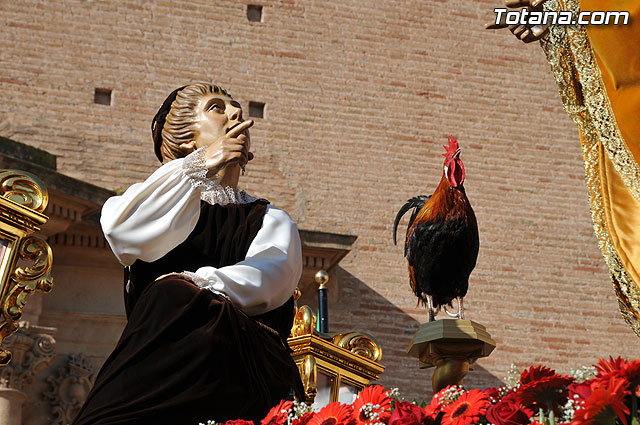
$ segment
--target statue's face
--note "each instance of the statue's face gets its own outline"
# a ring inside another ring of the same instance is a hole
[[[195,147],[198,148],[209,145],[217,140],[243,121],[241,104],[224,94],[210,93],[204,95],[200,100],[195,110],[199,125],[199,133],[195,140]],[[246,134],[248,138],[248,130],[245,130]]]

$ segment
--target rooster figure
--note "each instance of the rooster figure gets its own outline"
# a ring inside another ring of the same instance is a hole
[[[434,193],[430,196],[421,195],[408,200],[398,213],[394,221],[393,238],[395,245],[398,222],[406,212],[413,209],[406,235],[404,254],[408,261],[411,288],[422,304],[427,306],[429,311],[429,321],[433,321],[441,306],[451,315],[460,319],[464,319],[463,298],[467,293],[469,276],[475,266],[479,248],[479,239],[476,217],[463,188],[465,173],[460,156],[460,149],[458,143],[453,137],[449,137],[446,148],[443,176]],[[459,307],[454,315],[445,308],[450,305],[455,298]]]

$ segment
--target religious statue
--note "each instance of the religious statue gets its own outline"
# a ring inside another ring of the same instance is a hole
[[[603,0],[505,0],[505,6],[512,8],[522,7],[548,17],[562,13],[577,19],[581,16],[593,17],[591,25],[530,25],[501,23],[488,25],[489,29],[508,27],[524,43],[539,40],[549,62],[566,112],[579,128],[594,230],[607,265],[623,317],[640,337],[640,122],[640,48],[640,3],[634,0],[607,1]],[[611,22],[596,24],[608,16],[614,18]]]
[[[241,418],[258,422],[280,400],[303,395],[299,372],[290,355],[287,342],[293,319],[293,294],[302,271],[301,246],[297,227],[287,213],[270,205],[267,200],[253,197],[236,187],[245,166],[251,159],[249,129],[254,121],[244,120],[241,105],[222,88],[209,83],[193,83],[173,91],[160,108],[152,123],[155,152],[162,165],[144,181],[133,185],[121,195],[108,199],[102,210],[101,225],[114,254],[125,268],[125,305],[128,322],[116,347],[97,375],[96,382],[74,424],[194,424],[208,420],[220,422]]]

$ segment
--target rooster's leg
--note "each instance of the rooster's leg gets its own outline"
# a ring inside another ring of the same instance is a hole
[[[429,322],[431,322],[435,320],[435,314],[433,306],[433,301],[432,296],[428,295],[426,296],[427,300],[428,312],[429,318]]]
[[[462,297],[457,297],[458,305],[458,313],[457,315],[459,320],[464,320],[464,316],[463,299]]]

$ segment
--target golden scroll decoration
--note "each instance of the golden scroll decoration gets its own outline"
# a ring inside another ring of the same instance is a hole
[[[21,317],[28,296],[37,291],[48,292],[52,289],[53,281],[51,274],[53,258],[51,249],[47,242],[30,234],[39,230],[39,226],[47,221],[48,217],[43,214],[48,202],[48,194],[42,182],[35,176],[26,172],[15,170],[0,170],[0,339],[0,343],[18,329],[18,321]],[[0,366],[9,363],[12,354],[0,347]],[[16,267],[18,262],[32,264]]]
[[[382,357],[382,352],[381,348],[373,338],[365,333],[359,332],[348,332],[343,334],[338,334],[333,337],[333,342],[338,346],[347,349],[353,353],[378,363]]]
[[[15,170],[0,170],[0,196],[9,199],[30,209],[39,212],[43,212],[48,204],[48,192],[40,180],[35,176],[26,172]]]
[[[325,334],[315,331],[317,318],[310,307],[305,305],[296,309],[291,335],[287,342],[293,351],[292,356],[299,369],[305,392],[306,402],[312,403],[318,392],[318,373],[330,378],[331,384],[331,401],[336,401],[340,387],[345,385],[353,387],[358,392],[373,380],[378,379],[384,370],[384,366],[380,363],[382,356],[382,349],[372,337],[362,332],[349,332],[337,334]]]

